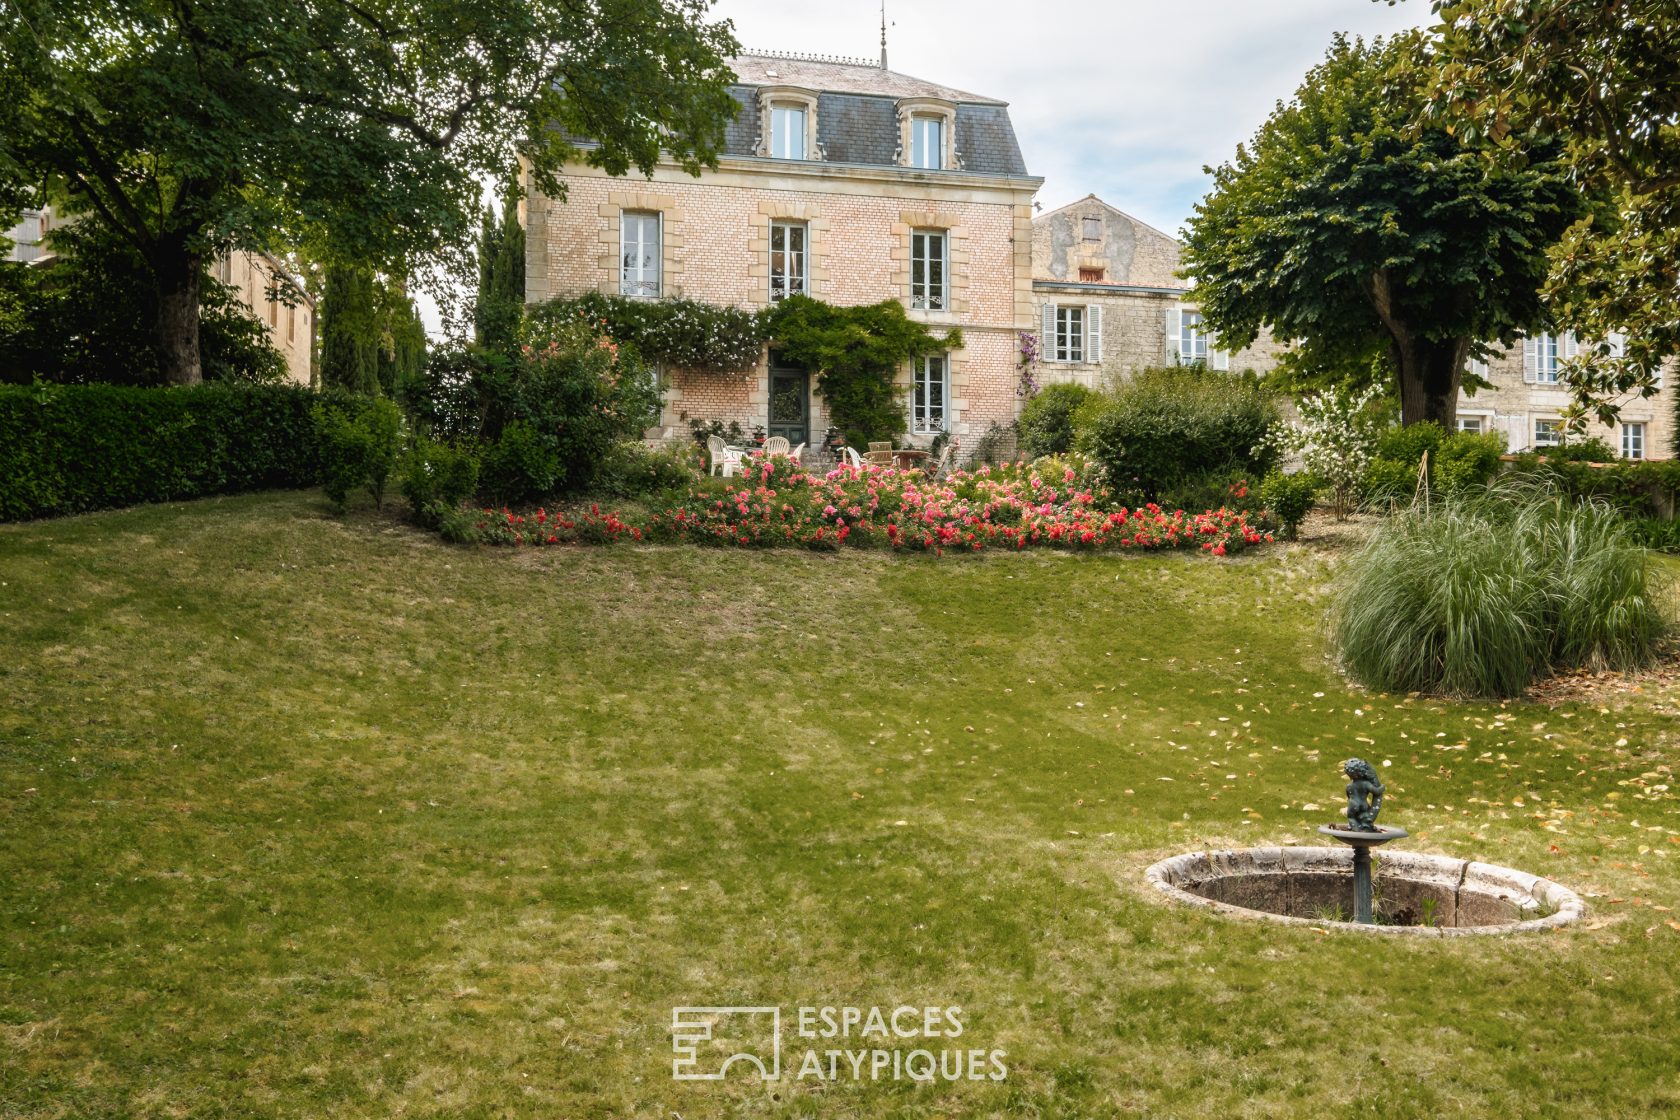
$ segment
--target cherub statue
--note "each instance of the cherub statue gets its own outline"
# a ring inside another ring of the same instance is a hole
[[[1351,779],[1345,790],[1348,802],[1346,813],[1349,831],[1374,832],[1379,831],[1375,822],[1382,805],[1385,788],[1370,763],[1353,757],[1342,764],[1342,772]]]

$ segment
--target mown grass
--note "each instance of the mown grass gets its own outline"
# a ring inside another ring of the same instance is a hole
[[[1325,557],[1303,546],[1220,562],[1199,556],[933,558],[623,547],[526,553],[458,550],[364,512],[332,520],[320,495],[290,493],[154,507],[0,530],[0,1116],[567,1117],[1647,1116],[1680,1107],[1674,1064],[1680,949],[1680,852],[1671,692],[1604,707],[1435,702],[1361,693],[1323,656]],[[1304,841],[1337,807],[1340,760],[1354,752],[1388,765],[1385,819],[1411,828],[1415,849],[1483,858],[1552,875],[1595,897],[1587,925],[1545,938],[1390,941],[1221,921],[1154,903],[1140,887],[1141,869],[1163,854],[1217,845]],[[1007,1051],[1004,1083],[673,1083],[669,1026],[675,1004],[892,1005],[961,1005],[967,1045]]]

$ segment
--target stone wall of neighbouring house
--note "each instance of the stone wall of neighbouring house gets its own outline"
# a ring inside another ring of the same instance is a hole
[[[663,217],[662,294],[751,308],[769,303],[768,238],[772,219],[800,220],[809,226],[811,295],[832,303],[852,306],[896,298],[908,304],[911,230],[923,227],[946,229],[950,241],[951,309],[909,313],[935,330],[961,327],[966,345],[951,355],[952,432],[963,437],[1015,418],[1015,331],[1032,325],[1030,181],[975,180],[970,183],[930,174],[861,173],[855,169],[751,165],[742,161],[695,179],[673,168],[658,168],[651,182],[610,178],[585,167],[567,170],[568,196],[562,203],[531,190],[523,209],[527,227],[527,297],[530,301],[618,289],[620,215],[627,210],[658,211]],[[673,370],[662,423],[676,427],[690,418],[763,425],[769,416],[766,371],[763,362],[754,374],[734,377]],[[818,440],[829,420],[813,384],[811,428]]]
[[[1037,294],[1040,309],[1045,303],[1103,308],[1101,360],[1076,363],[1042,362],[1040,383],[1076,382],[1096,389],[1128,377],[1139,370],[1171,363],[1174,359],[1168,348],[1168,309],[1187,307],[1180,295],[1147,292],[1111,291],[1081,287],[1060,290],[1041,284]],[[1229,371],[1266,373],[1275,367],[1283,348],[1264,332],[1253,344],[1229,356]],[[1041,310],[1034,321],[1042,324]]]
[[[1176,276],[1181,248],[1175,239],[1091,196],[1036,219],[1033,228],[1034,279],[1079,281],[1081,268],[1103,270],[1102,282],[1145,287],[1185,288],[1186,284]],[[1085,218],[1095,218],[1098,237],[1092,240],[1085,237]]]
[[[1486,377],[1495,386],[1472,395],[1460,393],[1457,410],[1459,417],[1482,417],[1483,429],[1504,433],[1509,450],[1518,451],[1532,449],[1535,420],[1559,418],[1569,401],[1567,389],[1559,385],[1524,382],[1524,351],[1520,344],[1488,361]],[[1675,413],[1680,367],[1666,369],[1661,391],[1652,398],[1624,397],[1617,400],[1622,416],[1615,427],[1592,423],[1586,433],[1603,439],[1619,453],[1622,446],[1621,423],[1645,423],[1645,458],[1674,458]]]

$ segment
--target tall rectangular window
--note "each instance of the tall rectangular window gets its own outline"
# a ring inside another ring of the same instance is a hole
[[[806,159],[806,112],[803,108],[792,106],[774,106],[771,110],[771,154],[773,158],[801,160]]]
[[[770,228],[770,299],[774,302],[795,294],[808,294],[807,248],[808,228],[804,222],[772,221]]]
[[[1642,423],[1624,423],[1621,428],[1622,444],[1622,457],[1629,459],[1643,459],[1645,446],[1645,431],[1646,425]]]
[[[1562,435],[1561,422],[1556,419],[1537,419],[1535,423],[1533,444],[1536,449],[1554,448],[1560,446],[1562,442]]]
[[[945,232],[940,230],[915,230],[912,234],[911,304],[913,308],[927,310],[946,310],[948,306],[948,277],[947,238]]]
[[[913,383],[911,429],[915,434],[936,434],[945,430],[949,395],[949,359],[943,355],[931,355],[916,359],[913,366]]]
[[[1200,361],[1205,363],[1209,357],[1208,346],[1208,334],[1201,329],[1202,317],[1198,311],[1184,310],[1181,315],[1178,351],[1181,362],[1188,363]]]
[[[621,294],[628,296],[656,298],[661,295],[661,215],[655,212],[624,211],[621,218]]]
[[[944,165],[943,117],[915,116],[911,122],[911,167],[926,169],[942,169]]]
[[[1080,306],[1056,306],[1054,322],[1055,329],[1050,350],[1051,360],[1059,362],[1083,362],[1085,358],[1085,327],[1084,308]]]
[[[1559,336],[1552,333],[1545,333],[1538,336],[1535,341],[1536,351],[1536,380],[1541,383],[1553,384],[1558,381],[1559,351]]]

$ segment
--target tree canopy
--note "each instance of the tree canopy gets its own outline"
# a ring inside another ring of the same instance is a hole
[[[1661,361],[1680,352],[1680,64],[1680,14],[1672,0],[1451,0],[1436,0],[1434,110],[1441,127],[1488,146],[1497,158],[1522,167],[1560,139],[1569,170],[1582,182],[1609,195],[1613,203],[1570,230],[1555,252],[1546,296],[1558,321],[1592,340],[1623,333],[1627,340],[1621,357],[1606,347],[1584,347],[1580,358],[1567,364],[1563,379],[1575,396],[1571,419],[1578,424],[1588,414],[1613,422],[1619,396],[1655,393]]]
[[[728,24],[707,22],[707,0],[224,0],[212,4],[122,0],[0,0],[0,201],[15,204],[25,187],[110,228],[144,259],[158,293],[157,343],[161,364],[175,383],[200,379],[197,322],[203,263],[233,247],[273,249],[302,246],[317,260],[342,260],[393,272],[445,245],[466,245],[478,216],[481,176],[506,174],[519,147],[543,190],[562,194],[559,170],[574,158],[617,174],[652,168],[663,150],[692,171],[714,161],[734,104],[725,60],[737,49]]]
[[[1523,167],[1489,162],[1474,142],[1437,125],[1421,125],[1427,84],[1414,68],[1423,51],[1419,36],[1369,42],[1338,37],[1289,103],[1280,105],[1231,162],[1212,170],[1215,188],[1198,204],[1188,226],[1184,263],[1203,314],[1230,349],[1249,344],[1264,327],[1280,340],[1298,343],[1313,363],[1369,364],[1373,354],[1385,355],[1396,379],[1404,424],[1429,419],[1451,426],[1467,361],[1546,323],[1539,292],[1548,270],[1547,250],[1583,212],[1583,198],[1555,161],[1537,149]]]

